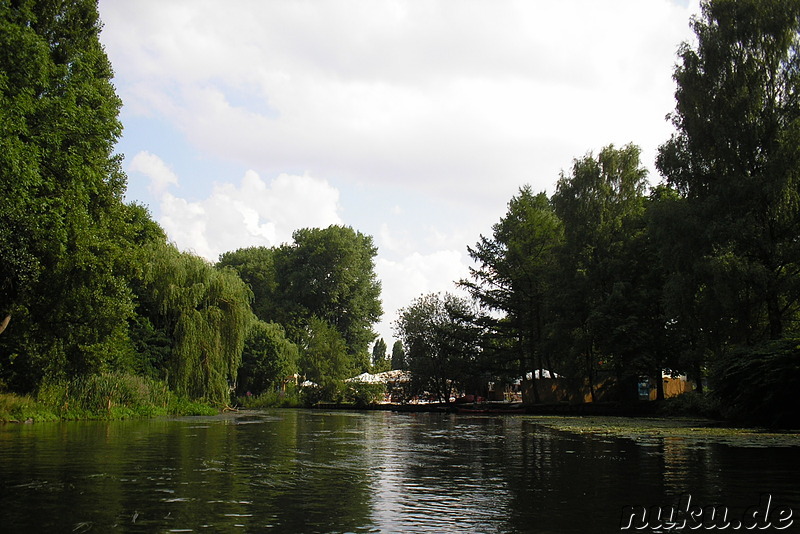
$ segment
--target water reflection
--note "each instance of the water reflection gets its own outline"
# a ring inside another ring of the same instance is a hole
[[[272,528],[281,532],[617,532],[624,504],[654,505],[676,503],[682,493],[691,493],[697,503],[723,503],[738,511],[758,502],[759,493],[771,493],[800,513],[800,459],[795,448],[747,448],[668,437],[637,440],[559,431],[543,426],[535,417],[491,417],[379,412],[357,413],[284,410],[222,417],[0,426],[0,504],[3,510],[3,531],[147,532],[192,530],[257,532]]]

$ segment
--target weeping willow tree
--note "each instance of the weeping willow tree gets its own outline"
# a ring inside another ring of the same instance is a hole
[[[141,277],[142,283],[139,293],[140,312],[148,318],[156,328],[164,332],[171,341],[171,351],[163,365],[165,374],[173,391],[193,399],[201,399],[220,405],[227,403],[239,369],[246,336],[253,317],[250,306],[252,295],[250,290],[234,271],[229,269],[216,269],[202,258],[178,251],[173,245],[157,244],[146,250],[147,258]]]

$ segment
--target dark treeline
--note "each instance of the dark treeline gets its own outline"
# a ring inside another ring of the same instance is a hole
[[[800,381],[800,337],[797,332],[800,289],[800,1],[711,1],[703,2],[701,15],[692,22],[698,43],[681,45],[675,70],[677,105],[670,118],[677,131],[659,149],[656,165],[664,180],[650,189],[637,146],[609,147],[575,160],[569,172],[563,172],[551,197],[524,186],[509,203],[506,215],[468,251],[476,264],[468,280],[459,281],[475,302],[448,295],[426,295],[402,310],[396,327],[406,346],[408,367],[423,373],[433,360],[437,362],[426,386],[432,392],[447,378],[465,390],[489,380],[509,381],[547,368],[595,394],[600,379],[612,378],[618,400],[636,398],[636,382],[647,376],[660,385],[662,370],[686,374],[702,388],[706,382],[727,416],[759,424],[798,425],[794,389]],[[466,351],[451,350],[458,345],[471,348]]]
[[[373,270],[376,251],[371,238],[345,227],[296,231],[292,243],[269,249],[250,249],[226,254],[216,266],[171,244],[144,207],[123,202],[127,182],[114,148],[123,128],[118,119],[121,103],[111,83],[112,68],[98,38],[101,26],[95,0],[21,0],[0,3],[0,391],[34,396],[52,406],[84,409],[88,414],[124,402],[168,402],[166,389],[177,397],[223,406],[231,402],[231,389],[259,392],[280,387],[288,376],[299,373],[326,386],[369,368],[368,344],[375,338],[371,326],[381,315],[378,284]]]

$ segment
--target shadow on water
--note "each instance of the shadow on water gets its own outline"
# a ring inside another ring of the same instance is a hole
[[[800,455],[796,446],[747,447],[715,438],[643,431],[634,436],[563,429],[546,418],[378,412],[357,413],[281,410],[212,417],[0,426],[0,499],[4,531],[128,532],[213,531],[346,532],[618,532],[623,505],[672,505],[686,492],[703,504],[721,503],[738,512],[758,503],[763,492],[800,511]]]

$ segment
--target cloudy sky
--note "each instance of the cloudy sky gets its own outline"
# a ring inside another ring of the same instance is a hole
[[[114,67],[116,88],[123,102],[124,135],[117,148],[125,157],[129,200],[145,204],[179,247],[215,261],[225,251],[253,245],[273,246],[290,241],[294,229],[345,224],[373,237],[379,250],[375,268],[383,286],[384,319],[375,328],[391,347],[396,311],[423,293],[454,290],[454,281],[467,276],[469,261],[466,249],[504,215],[508,201],[524,183],[551,195],[561,170],[569,171],[573,159],[611,144],[638,143],[652,183],[659,182],[653,163],[657,148],[673,131],[665,117],[674,107],[672,72],[679,44],[692,38],[688,20],[698,11],[696,0],[235,0],[100,0],[104,45]]]

